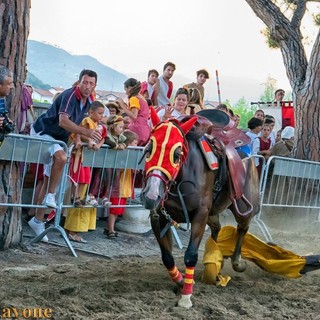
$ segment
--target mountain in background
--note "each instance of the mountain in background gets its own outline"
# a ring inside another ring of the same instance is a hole
[[[44,83],[33,74],[29,71],[28,70],[27,76],[26,83],[31,84],[33,87],[43,89],[50,89],[51,85],[47,84]]]
[[[123,84],[127,77],[126,75],[104,65],[94,58],[88,55],[73,55],[62,49],[48,44],[32,40],[28,40],[27,55],[27,61],[28,71],[32,76],[29,75],[27,81],[36,87],[40,87],[45,89],[47,84],[52,87],[58,87],[67,88],[71,87],[78,78],[80,72],[84,69],[91,69],[97,72],[98,76],[98,80],[97,89],[123,92]],[[35,85],[40,84],[41,86]]]
[[[27,57],[28,75],[27,82],[38,88],[46,89],[50,87],[58,87],[67,88],[71,87],[78,78],[79,72],[85,68],[91,69],[96,71],[98,75],[98,80],[97,89],[118,92],[124,92],[123,85],[124,81],[129,77],[133,77],[141,81],[146,80],[148,69],[141,73],[131,74],[123,74],[101,63],[96,59],[88,55],[74,55],[58,47],[33,40],[28,40]],[[221,96],[221,102],[228,100],[235,103],[243,97],[248,101],[258,101],[264,90],[260,80],[226,75],[221,72],[219,77]],[[217,91],[216,79],[215,74],[211,74],[205,85],[205,100],[212,101],[219,101],[219,97]],[[189,78],[179,74],[178,66],[172,79],[175,91],[184,84],[192,82],[196,80],[196,69],[194,73],[194,78]],[[163,70],[158,70],[161,75]]]

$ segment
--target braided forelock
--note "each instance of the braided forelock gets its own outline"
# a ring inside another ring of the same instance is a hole
[[[138,81],[137,82],[129,91],[129,98],[133,96],[134,96],[138,95],[141,89],[141,83],[142,82]]]

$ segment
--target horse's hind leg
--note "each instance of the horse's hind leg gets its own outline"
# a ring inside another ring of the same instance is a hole
[[[234,251],[233,255],[231,257],[232,266],[234,270],[238,272],[244,272],[247,266],[246,261],[242,260],[241,254],[241,250],[244,238],[249,228],[249,226],[243,227],[242,226],[238,224],[237,231],[237,240]]]
[[[217,215],[210,215],[208,218],[207,224],[209,225],[211,232],[211,238],[216,242],[217,242],[217,238],[220,230],[221,228],[220,220],[219,219],[219,215],[215,214]]]

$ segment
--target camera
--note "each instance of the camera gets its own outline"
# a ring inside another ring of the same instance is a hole
[[[6,134],[10,133],[14,131],[14,126],[10,120],[8,119],[7,114],[8,113],[5,107],[5,98],[1,97],[0,100],[0,117],[1,117],[5,118],[3,120],[2,126],[0,129],[4,134]]]

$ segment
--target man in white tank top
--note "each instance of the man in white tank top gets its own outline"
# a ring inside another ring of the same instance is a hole
[[[163,70],[163,74],[159,77],[154,90],[154,100],[155,106],[167,106],[171,104],[170,101],[171,96],[173,91],[173,84],[171,80],[175,70],[175,64],[171,62],[168,62],[164,65]]]

